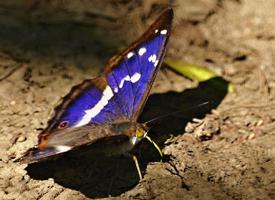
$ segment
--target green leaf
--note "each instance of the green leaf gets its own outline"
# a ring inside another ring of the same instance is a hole
[[[190,79],[201,82],[206,81],[219,76],[212,71],[211,71],[205,67],[200,66],[191,64],[188,64],[181,61],[166,60],[163,62],[171,68]],[[226,87],[228,92],[230,92],[230,93],[234,91],[234,88],[232,84],[227,81],[223,79],[225,81],[214,81],[213,84],[216,87],[221,88],[225,88],[226,85]]]

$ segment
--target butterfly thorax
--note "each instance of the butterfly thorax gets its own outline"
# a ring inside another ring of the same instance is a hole
[[[107,128],[109,133],[113,133],[114,136],[106,137],[92,145],[92,154],[97,155],[106,156],[110,156],[119,155],[127,153],[133,149],[135,145],[136,145],[147,135],[148,129],[142,124],[141,124],[134,122],[118,122],[120,123],[116,123],[112,124]]]
[[[146,134],[148,132],[148,128],[144,125],[136,122],[132,122],[125,120],[127,121],[120,121],[112,123],[111,126],[113,131],[118,133],[122,133],[130,138],[135,137],[139,138],[143,138]]]
[[[111,153],[107,153],[108,154],[122,154],[129,151],[137,144],[147,135],[148,129],[147,127],[142,124],[136,122],[124,121],[118,121],[120,122],[115,122],[109,125],[106,125],[105,128],[107,134],[106,138],[105,136],[101,139],[96,142],[95,147],[97,143],[98,144],[101,145],[103,144],[108,145],[104,148],[103,149],[103,153],[104,153],[108,152],[105,150],[107,149],[111,150]],[[114,146],[114,150],[113,148],[112,146]],[[99,148],[97,149],[101,149],[103,148]],[[94,135],[94,133],[91,134]]]

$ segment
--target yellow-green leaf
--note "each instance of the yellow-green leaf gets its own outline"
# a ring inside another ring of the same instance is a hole
[[[171,68],[183,75],[193,80],[200,81],[198,82],[206,81],[213,78],[218,77],[214,72],[210,70],[205,67],[200,66],[191,64],[188,64],[181,61],[166,60],[163,62]],[[232,84],[228,82],[227,87],[227,91],[229,92],[233,92],[234,89]],[[224,87],[225,82],[222,82],[218,81],[220,82],[215,82],[214,85],[219,87],[220,86]]]

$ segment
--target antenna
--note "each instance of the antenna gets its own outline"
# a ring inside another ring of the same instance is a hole
[[[211,101],[207,101],[202,103],[201,103],[195,106],[190,107],[188,108],[173,112],[159,116],[152,119],[144,123],[142,123],[146,126],[150,123],[154,122],[172,115],[174,115],[184,112],[191,110],[195,108],[204,106],[211,103]]]

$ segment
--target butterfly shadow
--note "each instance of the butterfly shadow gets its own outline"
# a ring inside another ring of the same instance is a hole
[[[32,179],[45,180],[49,178],[53,178],[55,182],[65,187],[79,191],[90,198],[101,198],[110,196],[116,196],[129,190],[135,186],[139,181],[138,175],[133,161],[128,157],[123,156],[106,158],[92,157],[88,146],[84,152],[82,149],[67,153],[57,159],[29,165],[26,170]],[[149,134],[152,139],[162,148],[166,139],[174,135],[183,134],[186,123],[195,117],[202,118],[213,109],[217,107],[223,99],[227,93],[228,82],[226,82],[221,78],[217,77],[210,80],[200,83],[197,88],[184,90],[183,92],[170,92],[162,94],[154,94],[149,97],[143,113],[140,120],[144,122],[159,116],[165,115],[177,111],[183,111],[175,115],[170,115],[156,122],[153,126]],[[136,147],[134,152],[141,152],[140,163],[143,172],[149,162],[160,161],[160,158],[155,148],[146,140]],[[203,106],[195,106],[205,102],[210,102]]]

